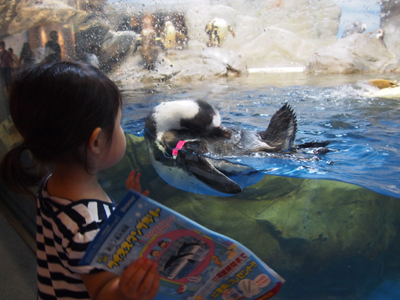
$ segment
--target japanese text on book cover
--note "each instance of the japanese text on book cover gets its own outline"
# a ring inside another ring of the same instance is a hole
[[[91,265],[120,275],[125,268],[138,258],[145,257],[158,262],[161,279],[160,289],[156,299],[174,299],[201,300],[205,299],[240,300],[248,299],[253,300],[265,300],[276,294],[284,280],[248,249],[234,240],[210,230],[166,207],[134,191],[130,191],[119,204],[89,247],[84,257],[81,261],[81,265]]]

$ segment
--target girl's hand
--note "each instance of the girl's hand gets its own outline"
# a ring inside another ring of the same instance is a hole
[[[153,299],[156,295],[158,291],[160,282],[158,268],[158,264],[149,259],[144,258],[140,258],[128,267],[123,273],[120,277],[119,284],[119,288],[121,292],[126,299],[133,300],[149,300]]]
[[[140,178],[141,174],[140,173],[135,171],[136,170],[132,170],[129,175],[127,180],[126,181],[126,187],[128,191],[131,189],[132,189],[138,192],[143,194],[143,195],[147,196],[151,193],[147,190],[146,190],[142,193],[142,190],[140,182]]]

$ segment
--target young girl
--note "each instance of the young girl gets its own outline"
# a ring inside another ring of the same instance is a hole
[[[79,266],[79,262],[88,246],[116,205],[107,195],[99,184],[97,178],[98,172],[111,167],[121,160],[126,149],[126,143],[123,130],[120,125],[121,117],[121,95],[115,84],[97,69],[91,66],[70,62],[58,62],[34,66],[17,75],[10,92],[10,112],[16,127],[23,138],[23,143],[5,155],[0,167],[0,175],[7,185],[15,190],[25,191],[32,194],[31,188],[39,183],[43,178],[45,167],[51,167],[53,173],[42,182],[37,198],[37,253],[38,299],[123,299],[150,300],[156,296],[159,285],[159,276],[156,263],[143,258],[136,261],[120,276],[88,266]],[[132,172],[127,181],[127,186],[139,188],[139,177]],[[30,153],[35,165],[28,162],[26,153]]]

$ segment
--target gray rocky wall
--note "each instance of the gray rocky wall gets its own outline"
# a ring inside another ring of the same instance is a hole
[[[397,59],[400,59],[400,36],[399,32],[400,28],[400,2],[397,0],[389,0],[387,1],[382,1],[381,8],[381,28],[383,28],[385,33],[384,39],[384,43],[388,50],[395,55]]]
[[[247,74],[246,70],[250,68],[306,67],[307,71],[316,73],[399,72],[400,40],[396,30],[400,24],[400,5],[397,0],[382,1],[382,27],[385,31],[384,41],[380,45],[373,37],[366,34],[344,39],[336,39],[340,22],[341,8],[330,0],[221,0],[219,1],[194,1],[191,5],[175,7],[162,4],[153,7],[154,12],[164,9],[166,11],[179,10],[184,14],[188,31],[189,45],[184,51],[171,51],[167,56],[159,55],[159,69],[165,69],[166,73],[159,76],[171,79],[180,77],[187,78],[194,76],[205,78],[232,74],[239,75]],[[133,32],[117,32],[118,25],[132,14],[152,9],[128,5],[125,9],[116,9],[116,4],[110,5],[104,0],[91,1],[53,0],[0,0],[0,37],[12,36],[26,30],[32,47],[38,49],[43,46],[43,38],[38,29],[47,32],[53,28],[58,28],[60,34],[66,33],[63,57],[71,59],[80,58],[83,52],[96,46],[98,59],[105,70],[123,74],[125,69],[132,70],[138,66],[137,59],[132,59],[131,51],[138,35]],[[221,48],[205,51],[208,38],[204,30],[205,24],[215,17],[224,18],[235,29],[236,37],[229,35]],[[193,70],[185,71],[188,65],[194,65]],[[204,74],[195,74],[197,70],[204,70]],[[177,67],[171,71],[170,64]],[[67,43],[75,43],[79,46],[72,45]],[[126,76],[135,75],[131,73]]]
[[[191,40],[204,42],[207,38],[204,32],[204,24],[216,17],[225,19],[234,29],[237,37],[228,36],[224,44],[224,48],[238,52],[240,56],[244,58],[248,67],[274,67],[289,66],[293,64],[304,65],[311,57],[314,52],[320,47],[336,41],[341,11],[339,7],[330,0],[322,1],[315,0],[307,1],[285,0],[263,1],[259,0],[249,1],[232,0],[225,4],[203,5],[195,6],[187,10],[187,20],[190,31],[189,36]]]

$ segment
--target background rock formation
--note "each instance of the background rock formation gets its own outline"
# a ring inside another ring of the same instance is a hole
[[[395,72],[399,63],[380,40],[365,34],[354,33],[353,35],[340,39],[334,44],[320,48],[316,52],[308,63],[307,68],[308,72],[325,73],[337,73],[346,74],[368,72],[377,72],[381,73],[388,72]]]
[[[400,23],[400,5],[399,1],[391,0],[386,1],[382,1],[381,8],[381,15],[382,13],[381,22],[381,26],[385,33],[384,39],[384,43],[388,50],[396,56],[397,60],[400,60],[400,37],[399,33]]]
[[[36,41],[40,36],[37,28],[45,27],[45,32],[49,31],[49,26],[57,27],[63,33],[65,46],[63,57],[70,59],[83,59],[87,54],[96,55],[103,70],[116,72],[111,76],[124,80],[135,76],[143,81],[150,81],[153,77],[171,80],[194,80],[234,75],[239,76],[246,74],[248,68],[307,67],[308,72],[323,73],[384,72],[397,72],[399,68],[400,42],[396,30],[399,25],[400,4],[393,0],[382,2],[382,27],[385,32],[383,43],[379,43],[367,34],[336,40],[341,13],[340,7],[330,0],[319,1],[275,0],[266,1],[258,0],[245,1],[241,0],[226,0],[187,5],[181,5],[177,8],[167,4],[163,5],[164,11],[160,11],[160,7],[147,8],[126,5],[118,7],[109,5],[106,1],[36,0],[0,0],[0,36],[17,34],[24,30],[28,32],[31,45],[39,54],[41,45]],[[170,50],[167,56],[160,55],[158,65],[159,74],[142,72],[137,58],[132,58],[131,50],[140,32],[140,16],[151,12],[159,19],[155,30],[161,33],[165,15],[178,15],[185,24],[184,33],[189,39],[188,45],[182,50]],[[207,36],[204,30],[206,23],[216,17],[223,18],[235,29],[236,37],[228,36],[222,48],[206,48]]]
[[[257,0],[250,3],[243,1],[232,1],[227,5],[217,5],[194,7],[187,11],[188,26],[190,30],[190,39],[205,42],[204,25],[214,17],[222,17],[233,27],[236,33],[236,38],[228,37],[223,47],[235,51],[245,60],[248,67],[267,67],[303,65],[319,47],[336,41],[341,10],[338,6],[331,1],[305,1],[287,0],[261,1]]]
[[[362,34],[356,34],[340,40],[326,47],[317,50],[307,65],[307,70],[311,72],[322,73],[358,73],[367,72],[372,73],[376,72],[383,73],[392,72],[396,73],[400,72],[400,38],[398,33],[398,29],[400,25],[400,2],[393,0],[389,0],[381,2],[381,27],[384,33],[383,41],[377,40],[374,35]]]

